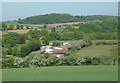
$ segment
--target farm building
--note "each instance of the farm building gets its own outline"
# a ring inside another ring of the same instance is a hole
[[[48,53],[52,56],[58,56],[56,57],[64,56],[64,54],[62,50],[62,48],[49,46],[42,46],[41,49],[41,55],[45,55],[43,54]]]

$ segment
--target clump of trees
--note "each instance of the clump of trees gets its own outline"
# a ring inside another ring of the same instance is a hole
[[[86,16],[74,16],[67,14],[62,14],[50,13],[52,14],[48,14],[35,16],[28,17],[25,19],[18,20],[18,23],[23,24],[47,24],[60,23],[75,22],[86,22],[91,21],[95,22],[100,21],[113,21],[111,22],[117,21],[117,16],[108,16],[100,15]]]
[[[19,57],[23,57],[27,56],[30,52],[35,51],[40,49],[40,43],[37,41],[29,41],[24,44],[15,46],[13,49],[13,51],[12,55],[15,56]]]
[[[2,43],[3,47],[5,45],[10,45],[12,47],[19,43],[19,35],[17,33],[13,33],[11,32],[5,35],[2,35]]]

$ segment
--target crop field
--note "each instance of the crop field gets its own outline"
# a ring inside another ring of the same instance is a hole
[[[73,55],[75,55],[79,57],[84,56],[90,57],[93,56],[98,56],[96,55],[101,56],[110,56],[111,54],[110,49],[113,48],[111,47],[115,45],[91,45],[93,46],[86,47],[72,54]]]
[[[9,30],[6,32],[2,32],[2,34],[7,34],[7,32],[15,32],[19,34],[26,34],[31,30],[35,30],[33,29],[22,29],[20,30]],[[40,30],[42,29],[38,29],[36,30]]]
[[[54,27],[58,26],[69,25],[81,23],[84,24],[88,22],[71,22],[69,23],[59,23],[51,24],[47,24],[48,27]],[[36,27],[43,26],[42,24],[41,24],[28,24],[32,26],[38,26]]]
[[[3,77],[3,81],[117,81],[118,79],[118,67],[116,66],[112,66],[108,65],[110,66],[56,66],[48,67],[32,68],[21,68],[7,69],[3,69],[2,72]]]

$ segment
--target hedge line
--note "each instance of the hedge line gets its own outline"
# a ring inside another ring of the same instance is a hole
[[[20,58],[12,59],[13,58],[9,59],[3,59],[2,62],[3,63],[2,66],[4,68],[17,68],[32,67],[38,67],[53,66],[73,66],[88,65],[118,65],[118,57],[116,56],[103,56],[105,57],[101,56],[103,57],[98,56],[90,57],[84,57],[80,58],[72,56],[62,57],[59,58],[55,56],[49,56],[49,54],[44,55],[46,56],[41,56],[38,52],[38,54],[32,54],[24,58]]]
[[[92,44],[101,45],[113,45],[118,44],[118,41],[116,40],[97,40],[92,42],[94,43]]]

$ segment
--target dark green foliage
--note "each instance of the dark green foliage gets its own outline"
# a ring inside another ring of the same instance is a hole
[[[47,25],[45,24],[44,23],[43,28],[47,28]]]
[[[27,56],[30,52],[35,51],[40,49],[40,42],[38,41],[28,41],[28,42],[19,46],[18,45],[13,48],[13,54],[14,56],[23,57]]]
[[[7,30],[7,25],[4,23],[2,23],[2,30]]]
[[[116,40],[98,40],[94,41],[94,44],[99,45],[113,45],[118,44],[118,41]]]
[[[6,58],[6,57],[8,53],[8,49],[6,48],[2,48],[2,57],[5,58]]]
[[[22,28],[20,29],[23,29],[23,25],[19,26]]]
[[[53,42],[53,46],[60,46],[60,43],[58,42]]]
[[[56,30],[54,26],[51,30],[51,32],[56,32]]]
[[[81,42],[77,43],[72,43],[73,46],[69,48],[69,50],[75,52],[73,51],[80,50],[85,47],[87,47],[91,45],[92,45],[92,41],[88,40],[82,40]]]
[[[4,46],[6,47],[2,47],[8,49],[7,51],[7,55],[11,55],[12,53],[12,47],[9,45]]]
[[[56,32],[51,32],[49,35],[51,40],[60,40],[60,34]]]
[[[6,29],[9,30],[13,30],[13,25],[8,25],[10,26]]]
[[[17,27],[18,30],[20,27],[20,25],[15,26]]]
[[[29,26],[26,26],[27,29],[29,29]]]
[[[19,42],[19,44],[24,44],[25,42],[25,37],[23,36],[21,36]]]
[[[12,58],[5,59],[7,58],[3,59],[2,60],[2,68],[14,68],[15,67],[14,64],[14,59]]]
[[[104,21],[102,22],[95,22],[91,23],[93,22],[84,24],[78,24],[80,28],[79,29],[85,33],[93,33],[94,31],[94,33],[98,32],[103,33],[116,32],[117,32],[117,27],[118,23],[116,22],[111,22],[107,21],[109,22]]]
[[[92,57],[91,59],[92,65],[99,65],[100,63],[101,58],[99,57]]]
[[[2,36],[2,44],[5,45],[9,44],[10,46],[14,46],[19,43],[19,35],[16,33],[11,33],[11,32],[7,34]]]
[[[13,47],[12,55],[15,56],[20,56],[19,50],[20,52],[20,47],[21,46],[17,45]]]
[[[49,53],[45,53],[43,57],[46,59],[50,57],[50,54]]]
[[[31,30],[27,33],[29,41],[30,40],[39,40],[39,39],[41,36],[40,31],[35,29],[36,30]]]
[[[73,47],[68,48],[70,52],[75,52],[76,50],[75,46],[71,46]]]
[[[41,15],[28,17],[25,19],[18,20],[18,23],[25,24],[49,24],[58,23],[73,22],[82,22],[85,21],[83,22],[91,21],[95,21],[93,22],[100,21],[117,21],[117,17],[115,16],[110,16],[100,15],[86,16],[74,16],[67,14],[59,14],[53,13],[51,14]]]

